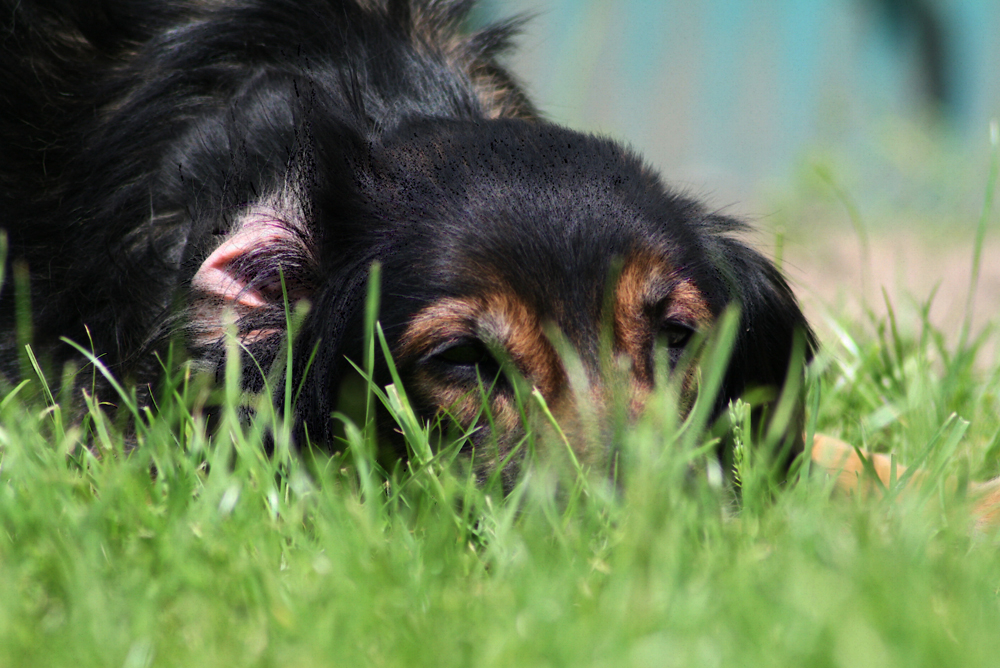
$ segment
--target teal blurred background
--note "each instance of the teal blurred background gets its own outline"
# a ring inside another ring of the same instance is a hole
[[[475,18],[481,22],[524,13],[531,16],[510,64],[548,118],[577,128],[609,134],[635,145],[672,182],[721,206],[766,207],[818,169],[861,203],[898,212],[900,207],[963,217],[981,204],[989,154],[988,125],[1000,109],[1000,0],[484,0]]]
[[[531,16],[508,64],[548,118],[575,128],[609,135],[630,143],[675,186],[755,225],[752,242],[784,266],[815,325],[822,324],[825,312],[864,314],[883,311],[887,298],[898,312],[913,311],[918,322],[926,302],[930,319],[947,332],[955,330],[967,312],[975,232],[985,206],[991,152],[990,121],[1000,114],[1000,0],[482,0],[473,20],[479,24],[525,13]],[[995,318],[1000,309],[1000,216],[990,212],[973,309],[977,326]]]

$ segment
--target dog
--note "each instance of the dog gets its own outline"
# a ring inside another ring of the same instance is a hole
[[[165,347],[180,340],[195,366],[221,376],[226,362],[226,326],[232,319],[242,348],[243,389],[258,393],[270,377],[275,406],[285,406],[286,372],[298,394],[291,417],[297,442],[335,443],[335,411],[345,384],[365,355],[365,302],[373,265],[381,268],[379,320],[396,370],[417,415],[426,422],[446,419],[467,432],[481,478],[500,469],[508,485],[516,474],[526,425],[515,398],[518,384],[534,389],[569,435],[578,458],[595,463],[608,456],[607,416],[616,402],[637,417],[655,385],[681,367],[692,342],[705,336],[731,306],[740,314],[735,341],[712,414],[719,418],[733,400],[757,394],[757,420],[766,427],[782,389],[812,356],[816,341],[787,282],[771,262],[737,238],[747,226],[669,188],[641,158],[615,141],[559,127],[543,119],[501,61],[519,27],[517,19],[467,34],[460,29],[472,3],[462,0],[93,0],[1,0],[0,5],[0,225],[9,237],[8,273],[29,277],[35,347],[58,366],[81,358],[62,336],[91,348],[116,378],[155,388]],[[16,281],[6,281],[0,294],[0,367],[9,378],[18,374]],[[799,401],[781,455],[786,463],[803,450]],[[301,302],[310,306],[293,341],[288,335],[288,310]],[[681,413],[698,392],[697,373],[689,370],[682,386]],[[386,358],[373,370],[379,386],[393,381]],[[283,367],[285,345],[292,346],[291,366]]]

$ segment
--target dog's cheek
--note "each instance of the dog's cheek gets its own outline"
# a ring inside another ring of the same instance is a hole
[[[693,407],[699,391],[699,376],[697,364],[691,368],[683,372],[684,376],[679,385],[678,408],[681,419],[685,419],[688,415]]]
[[[513,399],[503,396],[490,400],[490,419],[485,414],[480,416],[475,428],[464,448],[471,457],[471,464],[477,479],[481,484],[485,483],[492,477],[498,476],[505,490],[509,491],[517,479],[525,454],[526,429]]]
[[[429,417],[444,417],[466,432],[477,426],[480,431],[489,429],[492,424],[497,433],[504,433],[520,427],[520,417],[514,402],[504,394],[495,392],[491,395],[484,397],[478,388],[470,388],[444,380],[434,374],[422,370],[404,377],[404,383],[413,403],[419,411]]]

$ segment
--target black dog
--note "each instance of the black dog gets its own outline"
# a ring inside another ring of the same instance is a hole
[[[0,223],[9,236],[12,260],[29,266],[36,343],[58,364],[75,357],[61,335],[91,345],[117,375],[146,385],[156,380],[155,353],[180,335],[199,366],[219,371],[224,363],[224,322],[234,312],[239,336],[253,357],[244,364],[246,388],[259,389],[286,341],[286,301],[307,300],[312,306],[293,345],[296,433],[322,443],[333,439],[333,411],[351,359],[360,360],[366,285],[373,262],[383,267],[381,320],[407,391],[425,420],[447,411],[462,427],[480,426],[471,442],[506,457],[525,430],[513,399],[514,378],[527,380],[567,424],[602,416],[609,402],[623,400],[637,414],[654,382],[657,359],[674,366],[693,333],[708,329],[729,303],[739,305],[742,321],[717,407],[758,387],[778,389],[787,378],[795,336],[802,335],[808,357],[812,337],[787,283],[767,260],[730,236],[744,226],[669,191],[638,157],[612,141],[563,129],[543,121],[498,60],[517,28],[512,22],[467,35],[459,29],[471,2],[460,0],[241,0],[230,2],[167,0],[1,0],[0,5]],[[15,373],[13,286],[8,279],[0,302],[6,374]],[[625,368],[626,386],[608,382],[608,358]],[[486,381],[492,420],[483,418],[478,387]],[[563,348],[570,349],[580,373],[568,373]],[[282,406],[284,384],[278,382],[275,401]]]

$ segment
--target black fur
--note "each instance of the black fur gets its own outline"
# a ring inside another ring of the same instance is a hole
[[[58,365],[75,356],[57,337],[89,340],[116,374],[140,383],[156,382],[155,353],[180,334],[201,367],[221,370],[220,312],[225,302],[237,305],[248,347],[266,372],[281,349],[285,320],[279,277],[293,299],[308,299],[312,306],[294,350],[296,382],[316,350],[296,411],[297,433],[329,443],[346,358],[360,353],[361,315],[369,268],[374,260],[383,264],[381,320],[394,347],[418,310],[443,297],[463,298],[493,288],[497,279],[565,334],[589,369],[597,364],[604,287],[617,262],[637,249],[656,248],[702,293],[715,317],[732,301],[741,305],[743,321],[720,406],[754,386],[781,387],[797,331],[812,349],[811,334],[789,289],[772,264],[731,236],[744,226],[669,191],[635,155],[613,142],[544,123],[496,58],[508,47],[516,21],[469,35],[459,30],[471,3],[459,0],[241,0],[230,2],[166,0],[0,0],[0,224],[11,238],[11,261],[28,263],[37,341]],[[233,291],[205,267],[222,243],[253,229],[265,229],[223,266]],[[7,281],[0,296],[0,324],[7,333],[13,328],[12,285]],[[0,355],[4,370],[13,375],[17,353],[8,335]],[[246,387],[259,388],[262,377],[247,363]],[[416,396],[428,419],[442,407]]]

